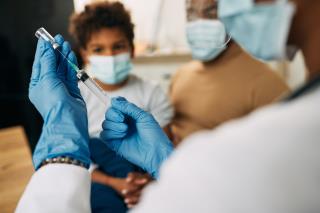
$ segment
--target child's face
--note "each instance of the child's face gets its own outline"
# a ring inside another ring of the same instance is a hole
[[[86,65],[88,62],[88,57],[92,55],[108,56],[112,56],[124,53],[130,52],[132,56],[132,48],[131,48],[128,40],[125,35],[120,29],[116,28],[105,28],[93,33],[87,44],[85,49],[81,49],[81,55]]]

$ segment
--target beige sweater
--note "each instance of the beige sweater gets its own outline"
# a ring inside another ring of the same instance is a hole
[[[227,50],[220,57],[213,61],[205,64],[199,61],[192,61],[181,68],[172,79],[170,90],[170,98],[175,110],[175,115],[171,126],[176,146],[180,141],[190,134],[200,130],[211,129],[216,127],[226,121],[246,115],[259,107],[263,106],[272,102],[289,91],[288,86],[265,64],[253,58],[245,52],[237,45],[237,44],[232,43]]]

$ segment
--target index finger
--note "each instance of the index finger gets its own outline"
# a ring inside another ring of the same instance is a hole
[[[42,53],[40,57],[40,63],[41,69],[39,79],[40,77],[40,80],[47,77],[57,77],[57,74],[56,69],[57,71],[56,56],[54,50],[49,42],[44,41],[43,50],[41,53]]]
[[[110,107],[107,111],[105,115],[105,119],[110,121],[119,122],[124,122],[125,118],[123,114],[121,112],[114,108]]]

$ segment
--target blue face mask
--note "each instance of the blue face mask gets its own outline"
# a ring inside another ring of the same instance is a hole
[[[267,60],[284,59],[286,55],[286,45],[293,15],[295,11],[294,5],[286,0],[278,0],[273,3],[261,3],[257,4],[252,0],[226,0],[219,0],[218,11],[219,18],[224,24],[229,35],[247,51],[254,56],[263,60]]]
[[[114,56],[102,56],[94,55],[89,57],[89,64],[86,69],[91,76],[106,84],[117,84],[122,82],[127,79],[128,75],[132,68],[131,58],[129,53],[124,53],[126,54],[121,54]]]
[[[225,49],[228,41],[226,43],[226,33],[224,25],[220,21],[216,20],[209,20],[202,19],[192,22],[188,22],[186,28],[186,34],[189,45],[191,49],[192,54],[192,58],[203,61],[208,61],[212,60],[222,53]]]

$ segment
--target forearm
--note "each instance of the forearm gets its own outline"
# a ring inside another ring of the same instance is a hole
[[[95,182],[105,185],[107,185],[113,187],[114,185],[114,178],[96,169],[92,172],[91,177],[92,181]]]
[[[36,170],[39,168],[43,160],[47,158],[52,158],[62,156],[67,156],[80,161],[88,165],[90,164],[88,143],[89,137],[87,129],[87,121],[85,116],[83,120],[77,118],[79,117],[78,113],[74,111],[70,105],[56,104],[60,107],[54,107],[49,115],[49,116],[45,117],[41,135],[33,155],[33,162]],[[82,113],[86,113],[85,109]],[[48,148],[48,144],[50,144],[50,148]]]

